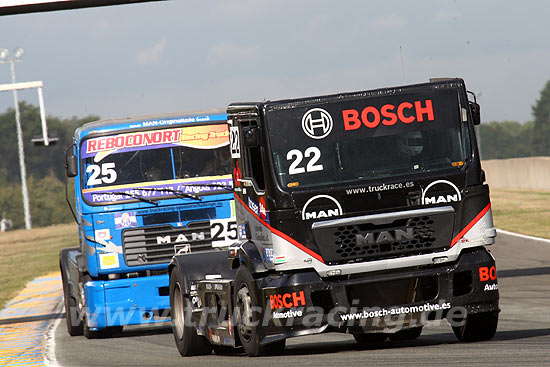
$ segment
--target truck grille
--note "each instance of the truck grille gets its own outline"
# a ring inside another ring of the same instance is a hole
[[[376,216],[366,216],[325,222],[328,224],[313,227],[313,234],[323,259],[330,264],[341,264],[353,262],[361,262],[418,255],[439,252],[449,249],[454,221],[454,212],[439,212],[433,213],[420,211],[409,211],[413,214],[427,214],[407,217],[398,214],[394,217],[387,216],[382,220]]]
[[[173,227],[169,225],[127,229],[122,232],[122,238],[125,261],[128,266],[134,266],[164,263],[168,263],[175,253],[175,246],[182,247],[188,243],[190,252],[206,251],[212,249],[211,243],[210,222],[207,221],[190,222],[186,227]]]

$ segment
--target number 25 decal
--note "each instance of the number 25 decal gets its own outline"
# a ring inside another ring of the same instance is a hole
[[[233,218],[227,218],[223,219],[211,220],[210,224],[212,247],[226,246],[230,245],[231,241],[237,239],[237,225]]]
[[[305,150],[304,155],[299,149],[293,149],[288,152],[286,158],[288,160],[293,160],[289,168],[289,174],[299,174],[307,172],[322,171],[323,169],[323,164],[316,164],[319,160],[321,156],[320,150],[316,147],[310,147]],[[311,157],[305,168],[299,166],[304,156],[307,158]]]
[[[87,182],[87,186],[92,186],[101,185],[102,183],[109,184],[115,182],[117,178],[117,174],[115,170],[115,163],[111,162],[112,163],[104,163],[100,165],[89,165],[86,169],[86,173],[91,173],[90,177],[89,177]]]

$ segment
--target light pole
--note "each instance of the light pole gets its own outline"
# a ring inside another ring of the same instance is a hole
[[[13,89],[13,94],[15,109],[16,129],[17,133],[19,160],[22,192],[24,209],[25,225],[26,230],[32,228],[28,194],[26,179],[26,173],[23,141],[18,100],[17,90]],[[15,62],[22,62],[23,48],[18,48],[14,50],[14,56],[8,58],[9,54],[8,49],[0,49],[0,57],[1,63],[10,63],[12,84],[16,84]]]

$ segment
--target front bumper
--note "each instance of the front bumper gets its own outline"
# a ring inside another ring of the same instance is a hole
[[[89,327],[99,329],[112,326],[147,324],[169,321],[169,313],[170,305],[168,293],[169,277],[167,274],[154,276],[104,281],[90,281],[85,284],[85,293]]]
[[[256,285],[262,297],[264,314],[263,318],[264,326],[261,330],[265,343],[276,339],[318,333],[323,331],[362,332],[394,332],[401,329],[423,325],[426,321],[446,318],[455,322],[469,314],[493,311],[498,311],[499,294],[494,258],[483,246],[463,252],[456,262],[395,270],[360,274],[335,278],[321,278],[313,271],[271,276],[257,280]]]

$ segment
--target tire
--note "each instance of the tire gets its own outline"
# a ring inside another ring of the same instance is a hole
[[[498,311],[490,311],[492,312],[487,312],[475,314],[471,314],[466,317],[462,326],[453,326],[452,328],[455,335],[461,342],[475,342],[489,340],[495,335],[498,324]]]
[[[418,327],[415,327],[407,329],[404,329],[397,332],[389,335],[390,340],[395,341],[400,341],[413,340],[417,339],[421,335],[423,328],[422,326]]]
[[[357,343],[361,344],[365,344],[380,343],[385,341],[389,334],[385,333],[361,333],[359,334],[353,334],[354,337]]]
[[[240,341],[245,352],[251,357],[283,354],[287,340],[283,339],[263,346],[260,343],[259,325],[261,321],[259,315],[260,305],[251,274],[245,266],[241,266],[237,271],[234,286],[234,302],[236,313],[236,327]]]
[[[82,320],[78,311],[77,302],[73,296],[70,293],[67,277],[64,270],[60,264],[60,269],[62,277],[62,284],[63,288],[64,302],[66,318],[66,323],[68,334],[71,336],[78,336],[83,335],[83,325]]]
[[[171,270],[170,279],[170,303],[172,319],[171,323],[174,337],[177,348],[181,356],[185,357],[189,356],[198,355],[210,354],[212,350],[212,346],[206,338],[197,334],[196,330],[192,324],[191,315],[192,317],[191,304],[189,298],[182,294],[182,281],[177,267]]]
[[[78,308],[81,314],[82,334],[88,339],[98,339],[109,338],[116,334],[121,333],[123,329],[123,326],[118,326],[108,327],[97,330],[91,330],[88,324],[88,316],[86,310],[86,305],[85,294],[83,290],[79,288],[79,299],[80,297]],[[87,274],[86,274],[81,277],[81,281],[82,287],[89,281],[91,281],[91,277]]]

